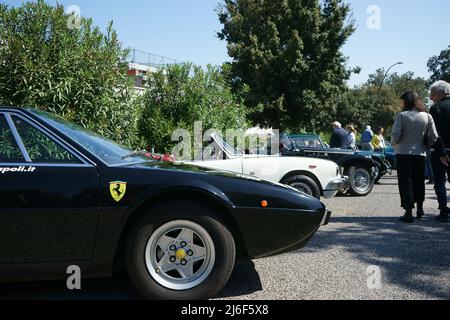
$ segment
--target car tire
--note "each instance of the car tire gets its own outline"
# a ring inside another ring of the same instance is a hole
[[[346,174],[349,178],[349,182],[348,193],[353,196],[357,196],[361,197],[369,194],[373,191],[374,184],[371,178],[371,175],[368,168],[364,166],[358,165],[356,166],[352,166],[346,170]]]
[[[321,193],[319,187],[315,181],[309,177],[304,175],[294,175],[284,180],[282,183],[290,186],[306,194],[316,198],[320,200]]]
[[[127,239],[125,254],[125,264],[132,283],[143,296],[148,299],[175,300],[197,300],[210,298],[215,296],[222,290],[229,278],[234,267],[236,252],[235,244],[232,234],[215,209],[192,202],[184,202],[162,203],[148,209],[146,214],[135,222]]]

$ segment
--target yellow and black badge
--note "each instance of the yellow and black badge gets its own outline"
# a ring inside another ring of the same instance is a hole
[[[127,182],[117,181],[113,182],[110,182],[110,192],[113,199],[117,202],[118,202],[124,197],[126,190],[127,186]]]

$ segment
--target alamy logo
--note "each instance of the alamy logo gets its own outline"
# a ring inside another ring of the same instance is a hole
[[[81,29],[81,21],[82,23],[81,14],[81,10],[79,6],[75,5],[72,5],[67,8],[66,13],[68,16],[67,27],[71,30],[77,30]]]
[[[367,8],[367,14],[369,14],[370,15],[366,23],[368,29],[371,30],[380,30],[382,25],[381,20],[381,10],[380,6],[372,5]]]
[[[382,281],[382,276],[381,267],[372,265],[367,268],[367,272],[366,272],[368,276],[367,281],[367,286],[369,290],[375,290],[380,289],[382,288],[382,284],[381,279]]]
[[[17,167],[0,167],[0,173],[3,174],[11,172],[9,173],[31,173],[35,171],[36,169],[35,167],[29,166],[30,167],[24,166],[21,166]]]
[[[81,290],[81,269],[78,265],[72,265],[67,268],[66,273],[70,275],[67,279],[66,284],[68,289],[71,290]]]

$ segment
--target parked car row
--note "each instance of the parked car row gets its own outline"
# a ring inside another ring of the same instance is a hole
[[[247,154],[242,150],[237,150],[216,133],[212,133],[209,146],[205,148],[199,160],[187,163],[203,167],[249,175],[274,182],[288,185],[320,200],[320,197],[329,198],[335,196],[338,192],[355,196],[367,196],[372,190],[374,185],[384,175],[390,171],[390,164],[385,160],[385,154],[328,148],[318,135],[283,135],[280,145],[280,153],[273,155],[255,153]]]
[[[319,137],[312,135],[289,135],[285,134],[281,141],[281,153],[287,157],[298,156],[328,159],[335,162],[342,168],[343,173],[349,177],[348,188],[343,189],[342,192],[348,191],[352,196],[366,196],[372,191],[376,172],[376,162],[368,155],[357,154],[349,150],[335,149],[324,147]]]
[[[384,175],[391,173],[392,168],[385,154],[376,152],[357,150],[330,148],[327,144],[323,142],[319,135],[309,134],[294,134],[292,135],[284,134],[281,140],[281,153],[286,156],[307,156],[328,159],[337,163],[349,177],[349,186],[348,191],[351,195],[358,196],[364,196],[370,193],[374,184],[378,182]]]
[[[383,154],[328,148],[317,135],[283,135],[280,152],[275,155],[252,154],[236,149],[215,132],[210,135],[211,139],[197,161],[177,162],[174,156],[134,151],[76,125],[43,111],[10,107],[0,107],[0,244],[0,282],[66,278],[68,266],[80,266],[84,277],[108,276],[122,268],[126,269],[135,287],[147,298],[170,299],[201,299],[214,296],[223,288],[232,272],[236,258],[260,258],[299,249],[305,246],[320,227],[329,223],[331,213],[319,198],[331,198],[341,192],[356,196],[369,195],[376,180],[390,170]]]
[[[302,157],[285,157],[280,154],[272,155],[267,155],[256,154],[250,155],[236,149],[216,133],[212,133],[209,146],[204,149],[201,160],[193,161],[187,163],[203,167],[247,175],[274,182],[288,185],[316,198],[320,199],[320,197],[329,198],[333,197],[341,190],[347,187],[348,183],[348,177],[342,176],[338,165],[332,161],[314,158]]]

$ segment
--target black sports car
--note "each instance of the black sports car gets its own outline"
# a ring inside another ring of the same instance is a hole
[[[259,258],[301,248],[305,245],[321,225],[327,224],[331,214],[320,201],[288,187],[248,177],[167,162],[154,161],[71,123],[41,111],[0,106],[0,282],[67,278],[67,267],[75,265],[81,269],[83,277],[108,276],[122,267],[126,268],[134,285],[148,298],[177,299],[198,299],[214,296],[222,289],[232,272],[236,257]]]

